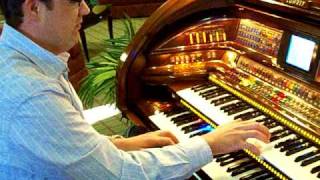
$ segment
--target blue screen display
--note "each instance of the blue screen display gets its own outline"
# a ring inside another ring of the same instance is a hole
[[[314,41],[307,39],[294,35],[292,35],[290,39],[289,46],[289,48],[286,59],[286,63],[305,71],[310,71],[311,63],[314,55],[314,51],[316,46],[316,44]]]

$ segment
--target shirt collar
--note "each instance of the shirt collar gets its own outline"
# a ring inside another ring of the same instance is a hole
[[[54,78],[58,78],[61,74],[67,71],[67,64],[65,60],[65,62],[59,57],[61,56],[56,56],[56,55],[43,48],[21,33],[7,24],[4,24],[3,31],[1,37],[1,41],[25,56],[32,62],[35,64],[47,75]]]
[[[65,65],[66,63],[66,66],[70,57],[70,54],[68,52],[64,52],[59,54],[58,53],[58,58],[64,62]]]

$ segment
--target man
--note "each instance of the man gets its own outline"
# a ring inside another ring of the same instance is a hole
[[[196,137],[185,143],[178,143],[175,137],[169,132],[159,131],[127,139],[113,139],[99,134],[83,120],[82,107],[67,78],[67,69],[66,60],[68,56],[65,52],[73,46],[78,40],[78,34],[83,16],[89,13],[88,5],[82,0],[1,0],[1,4],[6,20],[0,42],[0,167],[0,179],[159,179],[182,179],[188,177],[195,171],[211,161],[213,155],[234,151],[246,148],[259,155],[259,148],[246,142],[247,138],[256,138],[268,143],[270,136],[267,128],[255,122],[235,122],[217,129],[214,133],[210,133],[200,137]]]

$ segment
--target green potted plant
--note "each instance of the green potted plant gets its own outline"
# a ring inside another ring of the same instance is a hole
[[[99,99],[100,103],[105,104],[111,104],[115,103],[116,99],[116,70],[120,62],[120,57],[125,48],[128,46],[132,39],[135,34],[135,31],[131,20],[127,15],[123,22],[124,26],[124,30],[123,35],[110,39],[105,40],[105,48],[103,52],[94,57],[87,63],[87,67],[89,71],[89,75],[82,81],[81,87],[79,91],[79,95],[85,107],[89,108],[93,106],[96,99]]]
[[[98,0],[86,0],[86,3],[90,6],[94,6],[98,4],[97,1]]]

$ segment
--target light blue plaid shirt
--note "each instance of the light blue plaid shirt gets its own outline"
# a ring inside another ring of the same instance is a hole
[[[191,173],[212,160],[212,155],[208,144],[200,137],[194,138],[189,142],[163,148],[146,149],[142,151],[125,152],[116,148],[108,138],[97,133],[83,118],[80,106],[77,102],[74,94],[70,91],[70,87],[61,81],[61,77],[66,77],[67,71],[66,63],[53,54],[42,48],[8,25],[5,25],[0,42],[0,171],[0,179],[90,179],[133,179],[137,180],[148,179],[182,179],[191,175]]]

